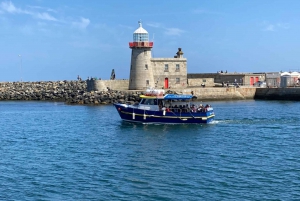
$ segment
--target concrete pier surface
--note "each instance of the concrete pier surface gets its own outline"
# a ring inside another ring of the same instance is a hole
[[[140,100],[139,96],[145,93],[145,90],[123,90],[89,91],[87,89],[87,85],[86,81],[63,81],[52,81],[30,82],[0,82],[0,100],[33,100],[56,101],[63,101],[70,104],[90,104],[94,105],[103,104],[110,104],[116,102],[135,102]],[[286,88],[266,88],[244,87],[238,87],[238,88],[230,86],[231,87],[195,87],[169,90],[171,92],[181,94],[192,94],[197,97],[197,100],[235,100],[254,99],[277,100],[300,100],[300,87]]]

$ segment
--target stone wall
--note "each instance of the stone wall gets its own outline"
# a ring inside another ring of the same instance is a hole
[[[180,90],[181,91],[177,90],[178,93],[188,94],[192,94],[192,90],[195,97],[196,95],[198,100],[225,100],[234,99],[238,100],[249,99],[253,99],[255,95],[256,89],[257,88],[246,88],[226,87],[207,87],[203,88],[192,88]]]
[[[129,80],[96,80],[92,79],[94,80],[87,80],[87,90],[88,92],[95,91],[108,91],[108,89],[113,90],[123,91],[124,90],[128,90],[129,86]]]
[[[188,86],[191,87],[199,87],[202,85],[200,84],[205,84],[206,87],[210,87],[209,86],[211,87],[215,85],[214,82],[214,78],[191,78],[189,79],[188,80]]]
[[[300,100],[300,88],[298,87],[292,87],[290,88],[257,88],[256,93],[254,98],[256,99],[275,100]]]

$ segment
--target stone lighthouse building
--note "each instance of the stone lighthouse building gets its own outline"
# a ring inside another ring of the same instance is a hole
[[[187,59],[183,57],[183,53],[180,47],[176,54],[173,58],[152,58],[151,54],[151,50],[153,46],[153,42],[149,42],[149,35],[147,31],[143,28],[141,22],[139,22],[139,27],[133,34],[133,42],[129,42],[129,46],[132,50],[131,59],[130,73],[129,84],[129,90],[142,90],[151,87],[168,89],[169,88],[185,88],[187,85]]]
[[[139,27],[133,34],[133,42],[129,42],[129,46],[132,50],[131,59],[130,73],[129,86],[129,90],[135,90],[144,89],[148,87],[154,87],[154,79],[152,67],[151,62],[151,49],[153,46],[153,42],[149,42],[149,35],[147,31],[142,27],[142,23],[140,21],[139,23]]]

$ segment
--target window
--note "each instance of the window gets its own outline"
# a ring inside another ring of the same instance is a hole
[[[176,64],[176,71],[180,71],[180,65],[178,64]]]
[[[146,86],[149,86],[149,80],[146,80]]]
[[[179,84],[180,82],[180,78],[176,78],[176,84]]]
[[[145,64],[145,70],[148,70],[148,66],[149,65]]]
[[[206,79],[203,79],[203,82],[206,82]]]
[[[169,71],[168,64],[165,64],[165,70],[163,71],[168,72]]]

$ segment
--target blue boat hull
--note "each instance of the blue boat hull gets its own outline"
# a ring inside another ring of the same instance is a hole
[[[204,124],[212,122],[215,116],[213,110],[205,112],[199,112],[195,113],[189,112],[184,113],[176,112],[167,112],[159,111],[153,111],[145,110],[129,107],[127,107],[122,104],[114,104],[122,120],[133,122],[148,123],[158,123],[183,124],[181,123],[190,124],[199,124],[204,123]]]

